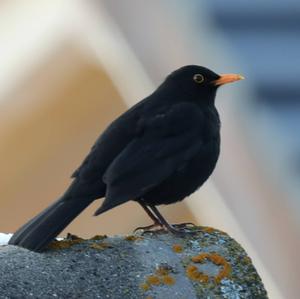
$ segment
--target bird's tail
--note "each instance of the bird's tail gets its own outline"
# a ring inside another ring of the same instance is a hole
[[[66,226],[90,204],[94,200],[86,199],[68,199],[66,195],[65,195],[43,211],[17,230],[10,240],[9,244],[23,247],[35,251],[40,251],[44,249]]]

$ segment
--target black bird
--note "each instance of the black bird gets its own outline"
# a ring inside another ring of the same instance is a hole
[[[174,233],[182,232],[179,228],[168,224],[156,208],[157,205],[174,203],[183,199],[198,189],[208,178],[214,170],[220,152],[220,122],[218,113],[215,107],[215,99],[217,88],[221,85],[243,79],[242,76],[233,74],[219,75],[204,67],[193,65],[189,65],[172,72],[158,88],[150,95],[127,111],[110,124],[106,130],[102,133],[81,165],[72,175],[73,181],[62,197],[23,226],[14,234],[9,243],[35,251],[41,251],[82,211],[96,199],[105,197],[104,201],[94,215],[98,215],[130,200],[136,201],[143,207],[154,223]]]

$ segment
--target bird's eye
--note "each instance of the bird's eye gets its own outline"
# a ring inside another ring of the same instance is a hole
[[[203,82],[204,80],[204,76],[201,74],[196,74],[193,76],[193,80],[197,83],[199,84]]]

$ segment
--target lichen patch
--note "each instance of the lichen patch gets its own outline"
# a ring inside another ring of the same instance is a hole
[[[128,237],[127,235],[124,239],[128,241],[134,242],[136,241],[140,241],[144,239],[144,238],[140,236],[130,235]]]
[[[93,237],[89,239],[95,241],[106,239],[107,237],[107,235],[96,235]]]
[[[98,250],[103,250],[109,248],[113,248],[113,247],[110,243],[102,242],[100,243],[94,243],[90,244],[90,246],[88,247]]]
[[[182,245],[178,244],[174,244],[172,247],[172,250],[176,253],[182,253],[183,252],[183,248]]]
[[[218,274],[212,277],[214,279],[215,283],[220,284],[221,280],[230,276],[232,270],[231,265],[227,262],[225,258],[220,255],[216,253],[200,253],[200,254],[191,258],[192,263],[204,263],[205,261],[209,261],[220,267]],[[200,271],[199,270],[197,266],[191,264],[187,266],[186,270],[186,274],[190,279],[195,280],[201,282],[208,282],[210,277],[206,274]]]

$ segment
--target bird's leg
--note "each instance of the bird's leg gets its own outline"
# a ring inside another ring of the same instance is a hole
[[[187,231],[174,228],[176,227],[175,225],[175,227],[169,224],[160,213],[156,207],[154,206],[148,206],[150,207],[152,211],[163,226],[166,230],[176,235],[181,235],[181,236],[186,234],[187,233],[195,233],[193,232]],[[179,226],[177,225],[177,227],[181,227]]]
[[[139,227],[134,230],[134,232],[138,231],[139,230],[143,230],[145,232],[149,231],[154,228],[156,227],[160,227],[163,228],[164,226],[160,221],[148,207],[144,202],[140,201],[139,203],[145,211],[149,217],[153,220],[154,223],[151,225],[150,225],[143,227]]]

